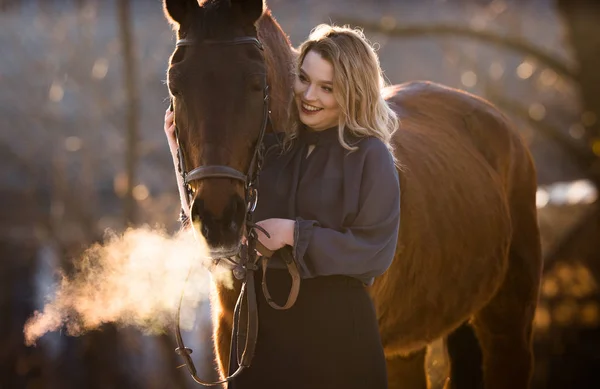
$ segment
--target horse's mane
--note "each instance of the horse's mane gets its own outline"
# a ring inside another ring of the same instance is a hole
[[[193,17],[198,21],[193,24],[193,31],[195,35],[204,39],[217,39],[232,38],[231,24],[235,21],[232,15],[228,10],[229,6],[227,2],[215,0],[198,1],[204,12],[197,12]],[[179,36],[179,38],[185,38],[184,34],[183,36]]]
[[[278,132],[284,131],[288,121],[288,108],[291,102],[292,92],[293,73],[295,58],[295,52],[287,36],[273,17],[269,9],[266,9],[257,24],[258,37],[264,45],[266,66],[268,70],[267,79],[270,86],[271,112],[271,118],[273,125],[273,131]]]

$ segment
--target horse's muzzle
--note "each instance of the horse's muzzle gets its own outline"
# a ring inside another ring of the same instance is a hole
[[[194,231],[201,234],[215,256],[228,257],[239,253],[239,245],[244,228],[245,218],[245,205],[243,200],[237,195],[232,195],[219,213],[209,208],[206,202],[203,198],[198,198],[194,199],[190,210]]]

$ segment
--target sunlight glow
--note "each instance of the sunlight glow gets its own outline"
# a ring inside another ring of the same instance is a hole
[[[550,268],[544,278],[541,289],[542,294],[545,304],[541,304],[536,311],[535,323],[536,328],[546,330],[553,325],[561,327],[575,325],[590,327],[596,326],[600,321],[600,308],[594,298],[598,293],[598,284],[589,266],[577,260],[571,259],[567,261],[560,261]]]
[[[99,80],[100,80],[104,79],[108,72],[109,64],[108,65],[108,60],[105,58],[98,58],[95,62],[92,69],[92,78]]]
[[[497,15],[502,13],[507,9],[507,5],[505,1],[503,0],[493,0],[489,5],[490,10],[491,10]]]
[[[541,291],[543,296],[547,298],[551,298],[557,296],[559,292],[559,286],[555,278],[550,277],[545,279],[544,279],[542,284]]]
[[[584,126],[580,123],[575,123],[570,126],[569,131],[569,135],[575,139],[580,139],[584,136],[586,131]]]
[[[134,192],[132,194],[135,200],[140,201],[146,200],[149,196],[149,191],[148,189],[145,185],[141,184],[134,187],[132,192]]]
[[[124,172],[120,172],[115,175],[113,179],[113,189],[116,195],[120,197],[124,197],[127,192],[128,181],[127,176]]]
[[[467,71],[461,74],[461,83],[465,86],[471,88],[469,87],[474,87],[477,83],[477,76],[475,72],[471,71]]]
[[[540,84],[545,87],[550,87],[554,85],[557,81],[558,79],[558,75],[553,70],[549,69],[544,69],[540,74],[538,79]]]
[[[600,321],[600,310],[596,302],[588,302],[580,309],[581,323],[589,327],[593,327],[597,326]]]
[[[577,304],[573,301],[562,301],[553,309],[552,314],[553,321],[555,321],[558,325],[563,326],[567,326],[573,323],[576,317],[577,311]]]
[[[538,208],[542,208],[548,205],[556,205],[560,206],[565,205],[590,204],[596,201],[598,194],[594,185],[588,180],[578,180],[571,182],[560,182],[544,187],[538,188],[536,195],[536,204]]]
[[[380,23],[383,29],[387,30],[391,30],[395,28],[397,24],[397,23],[396,19],[392,16],[388,15],[381,17]]]
[[[75,152],[80,150],[83,146],[83,142],[81,138],[74,136],[70,136],[65,139],[64,144],[66,150],[71,152]]]
[[[549,328],[552,320],[549,312],[547,308],[542,306],[539,306],[536,310],[534,320],[534,324],[537,330],[545,330]]]
[[[544,119],[546,115],[546,110],[545,108],[542,104],[538,103],[534,103],[530,105],[528,112],[529,116],[533,119],[537,121],[540,121]]]
[[[535,70],[535,67],[531,62],[525,61],[519,65],[516,70],[517,76],[522,79],[526,79],[530,78],[533,74]]]
[[[581,180],[571,183],[569,186],[566,193],[565,200],[567,204],[591,203],[595,201],[597,197],[596,189],[594,187],[589,181],[585,180]]]
[[[537,208],[542,208],[548,204],[550,199],[549,193],[544,189],[538,189],[536,193],[536,204]]]
[[[595,155],[600,156],[600,139],[596,139],[592,144],[592,150]]]
[[[58,82],[54,81],[51,86],[49,90],[49,100],[53,102],[61,102],[64,96],[64,89],[62,85]]]

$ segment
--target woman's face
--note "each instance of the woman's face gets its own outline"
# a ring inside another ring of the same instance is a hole
[[[294,89],[295,99],[299,113],[300,121],[314,131],[320,131],[338,125],[338,121],[340,112],[340,108],[333,94],[333,82],[334,70],[332,64],[321,57],[321,55],[314,51],[309,51],[306,55],[304,59],[294,85]]]

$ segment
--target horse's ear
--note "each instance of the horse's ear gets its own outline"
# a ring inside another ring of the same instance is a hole
[[[250,25],[254,25],[261,16],[265,8],[264,0],[230,0],[232,9],[238,11],[243,23]]]
[[[170,23],[179,25],[180,26],[184,23],[186,18],[194,9],[199,7],[197,0],[163,0],[163,10],[166,18],[168,19]]]

